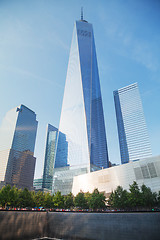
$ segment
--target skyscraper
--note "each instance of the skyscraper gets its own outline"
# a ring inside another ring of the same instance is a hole
[[[48,123],[47,130],[46,146],[45,153],[45,158],[44,167],[43,178],[42,187],[44,191],[52,191],[53,175],[53,170],[55,158],[55,153],[56,149],[57,139],[58,129],[53,126],[49,124]]]
[[[20,106],[13,109],[8,112],[3,120],[2,124],[0,128],[0,162],[1,166],[0,171],[0,181],[6,184],[14,185],[19,188],[27,187],[30,190],[33,185],[33,179],[34,175],[35,165],[36,158],[33,156],[34,152],[35,142],[38,122],[37,122],[35,113],[24,105],[20,105]]]
[[[121,159],[122,164],[131,161],[151,156],[151,150],[149,138],[145,121],[142,104],[137,83],[135,83],[130,85],[114,91],[114,98],[116,114],[117,123],[120,149]]]
[[[94,171],[103,168],[107,168],[109,165],[107,145],[104,119],[100,86],[96,53],[92,24],[82,19],[80,21],[76,21],[74,28],[68,66],[65,88],[63,101],[60,121],[59,130],[65,136],[62,141],[60,134],[59,136],[55,164],[55,168],[64,167],[79,169],[86,168],[86,172]],[[66,161],[61,161],[61,156],[66,156]]]

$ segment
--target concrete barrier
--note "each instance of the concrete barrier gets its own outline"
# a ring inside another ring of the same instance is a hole
[[[78,240],[83,239],[87,240],[91,239],[100,240],[143,240],[160,240],[160,213],[108,213],[104,214],[100,213],[90,213],[92,214],[84,213],[51,213],[48,217],[48,230],[49,236],[67,239],[74,239]]]
[[[55,212],[51,213],[41,212],[0,212],[0,239],[9,240],[19,239],[24,240],[43,237],[47,237],[67,239],[86,240],[128,240],[160,240],[160,235],[159,231],[160,227],[160,213],[92,213],[81,213]]]
[[[7,211],[4,211],[0,212],[0,239],[8,240],[12,239],[13,240],[18,240],[18,239],[22,240],[26,240],[45,236],[46,235],[47,225],[47,220],[46,222],[47,217],[46,212],[40,212],[42,213],[36,212],[20,212],[12,211],[14,212]]]

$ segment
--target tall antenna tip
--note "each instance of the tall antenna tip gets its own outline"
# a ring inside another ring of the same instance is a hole
[[[83,7],[81,7],[81,20],[83,20]]]

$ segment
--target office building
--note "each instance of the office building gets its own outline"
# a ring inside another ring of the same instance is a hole
[[[55,182],[61,181],[57,189],[62,191],[67,188],[70,193],[71,189],[74,173],[78,175],[85,172],[95,171],[100,169],[109,167],[108,153],[102,102],[97,61],[95,45],[92,25],[82,18],[80,21],[76,21],[74,28],[70,53],[65,88],[61,114],[59,130],[63,136],[59,134],[55,163],[54,174],[54,188],[57,188]],[[68,179],[68,183],[71,187],[67,187],[66,179]]]
[[[114,91],[114,98],[116,114],[117,123],[120,149],[121,159],[122,164],[132,161],[140,159],[151,156],[151,148],[148,134],[144,116],[142,104],[137,83],[135,83],[130,85]]]
[[[53,171],[55,158],[55,154],[57,142],[58,129],[53,126],[49,124],[48,123],[47,130],[46,144],[45,153],[44,169],[43,176],[43,181],[42,185],[43,191],[50,192],[52,191],[53,175]]]
[[[42,191],[43,193],[42,185],[43,181],[43,177],[35,179],[34,178],[33,184],[34,190],[35,192]]]
[[[2,124],[0,128],[0,166],[1,164],[0,173],[0,180],[1,184],[9,184],[12,186],[14,185],[19,188],[23,188],[25,187],[29,189],[33,188],[33,181],[35,166],[36,158],[32,155],[34,155],[34,150],[36,137],[37,127],[38,122],[37,122],[35,113],[24,105],[20,105],[20,106],[13,109],[8,112],[3,120]]]

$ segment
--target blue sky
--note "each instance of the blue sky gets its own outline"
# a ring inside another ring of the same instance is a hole
[[[12,108],[22,103],[36,112],[39,124],[38,128],[35,152],[37,159],[35,177],[41,177],[43,168],[46,128],[47,122],[58,127],[60,116],[66,75],[73,29],[74,21],[80,19],[80,10],[82,5],[84,9],[84,18],[93,25],[97,54],[102,95],[110,162],[120,163],[120,159],[118,139],[113,97],[113,91],[120,88],[135,82],[138,82],[152,148],[153,155],[160,155],[160,149],[159,145],[160,139],[160,50],[160,0],[102,0],[98,1],[90,0],[13,0],[0,0],[0,87],[1,91],[0,98],[0,121],[2,120],[6,112]]]

